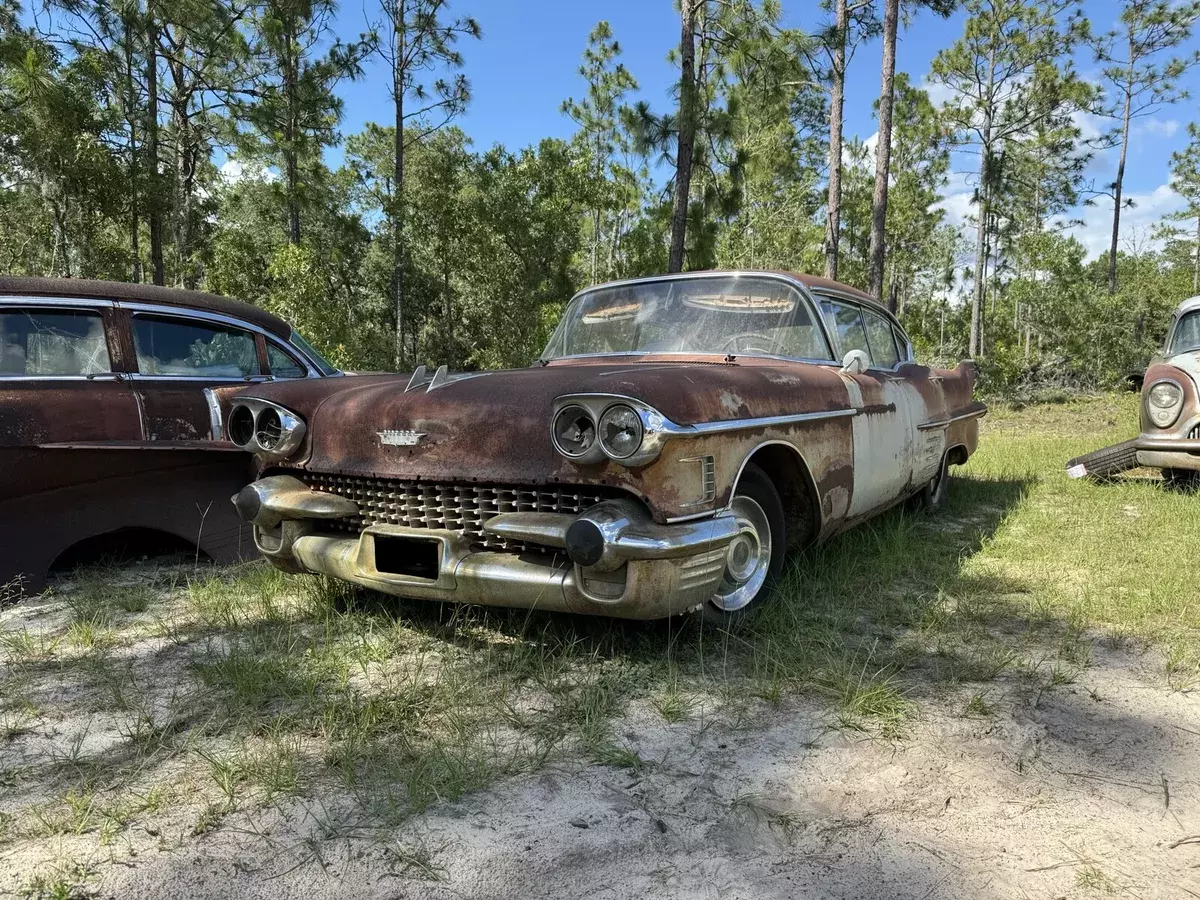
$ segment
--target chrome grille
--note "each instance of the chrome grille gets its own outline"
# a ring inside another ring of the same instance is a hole
[[[1188,439],[1195,440],[1200,439],[1200,422],[1192,427],[1189,431],[1187,435]]]
[[[356,533],[366,527],[379,524],[391,524],[415,528],[444,529],[465,533],[478,548],[522,552],[530,548],[522,542],[505,540],[484,531],[483,524],[493,516],[508,512],[544,512],[579,513],[604,500],[628,495],[618,489],[599,486],[512,486],[477,484],[440,484],[317,473],[295,473],[313,489],[339,495],[356,502],[360,515],[326,523],[336,530]]]

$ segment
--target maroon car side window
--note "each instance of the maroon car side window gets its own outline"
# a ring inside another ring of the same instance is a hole
[[[86,376],[112,372],[102,317],[99,312],[87,310],[50,310],[31,308],[0,312],[0,376]]]
[[[233,379],[261,374],[253,334],[240,329],[182,318],[137,315],[133,321],[133,333],[139,372],[144,375]]]

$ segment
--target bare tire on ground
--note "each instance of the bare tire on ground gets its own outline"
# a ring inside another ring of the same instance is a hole
[[[787,547],[787,529],[783,503],[771,479],[757,466],[749,463],[743,472],[730,508],[739,521],[740,532],[726,550],[726,569],[717,591],[703,607],[704,620],[727,627],[735,626],[749,617],[766,602],[782,571]]]
[[[1067,474],[1074,478],[1085,477],[1096,480],[1104,480],[1138,466],[1137,453],[1134,440],[1130,440],[1109,446],[1069,460],[1067,464]]]

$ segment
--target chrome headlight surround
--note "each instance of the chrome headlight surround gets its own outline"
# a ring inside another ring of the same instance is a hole
[[[246,451],[278,459],[286,458],[298,449],[306,432],[306,424],[299,415],[276,403],[252,397],[240,397],[235,400],[229,416],[227,433],[231,441]]]
[[[695,430],[675,424],[651,406],[637,399],[621,395],[597,393],[566,395],[555,399],[551,428],[552,443],[560,454],[578,464],[595,463],[610,460],[630,468],[645,466],[657,459],[666,441],[671,437],[693,434]],[[627,408],[637,416],[641,429],[641,441],[634,451],[620,457],[606,446],[600,432],[600,424],[606,415]],[[562,413],[577,406],[588,415],[596,430],[596,437],[585,454],[573,455],[564,451],[556,437],[556,426]]]
[[[1152,384],[1145,392],[1145,409],[1150,420],[1157,428],[1168,428],[1178,420],[1183,408],[1184,392],[1181,385],[1173,379],[1160,379]]]

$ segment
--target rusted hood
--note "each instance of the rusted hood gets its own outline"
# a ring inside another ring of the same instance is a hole
[[[349,473],[437,479],[531,482],[602,477],[606,465],[593,465],[581,470],[555,453],[548,437],[554,398],[570,393],[613,393],[641,399],[680,424],[846,408],[848,396],[836,371],[816,366],[764,361],[729,364],[693,362],[615,362],[611,360],[472,374],[432,388],[421,386],[406,390],[409,376],[366,376],[255,386],[244,394],[278,402],[304,417],[309,427],[305,445],[296,455],[311,469]],[[414,446],[384,446],[381,431],[410,431],[423,435]]]

